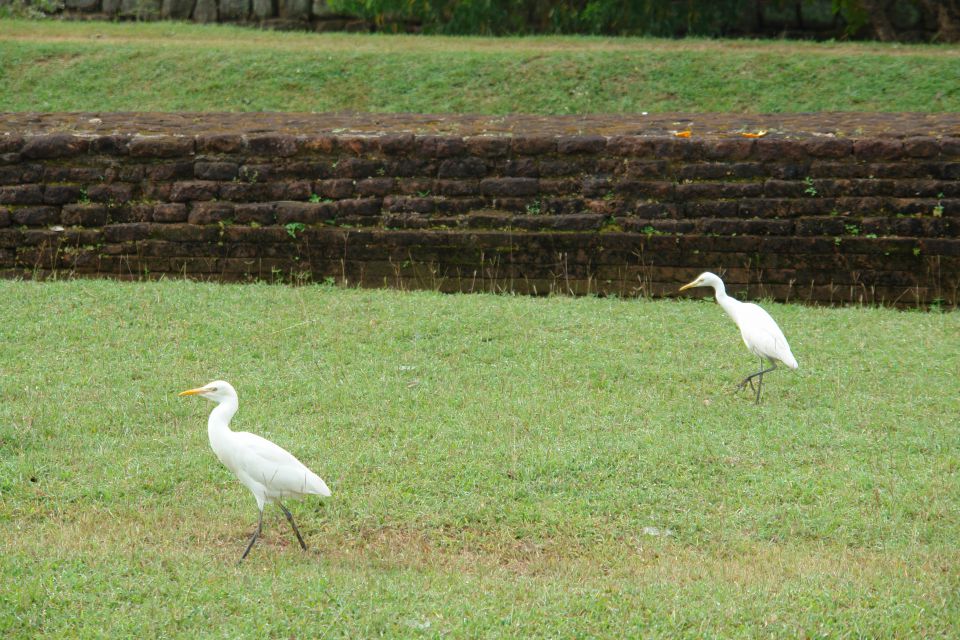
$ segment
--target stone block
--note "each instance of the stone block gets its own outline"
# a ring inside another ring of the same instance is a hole
[[[638,197],[655,199],[662,201],[673,201],[676,197],[676,187],[675,183],[663,181],[649,180],[623,180],[614,185],[615,191],[619,193],[627,194]]]
[[[247,137],[246,142],[246,146],[250,153],[258,156],[277,157],[289,157],[294,155],[298,152],[297,140],[293,135],[283,134],[261,134]]]
[[[343,153],[351,154],[358,157],[365,154],[376,153],[380,148],[375,136],[342,134],[337,136],[337,147]]]
[[[18,185],[23,182],[28,182],[22,178],[23,174],[23,167],[20,165],[11,165],[9,166],[0,166],[0,185]]]
[[[706,145],[703,152],[704,158],[712,160],[744,161],[753,154],[754,140],[745,138],[731,138],[729,139],[720,139],[710,144]]]
[[[697,182],[676,185],[675,190],[676,198],[681,201],[699,199],[744,198],[757,197],[763,194],[763,185],[759,183]]]
[[[238,153],[243,148],[243,137],[238,134],[202,134],[197,136],[195,142],[197,153],[216,154],[229,154]]]
[[[72,157],[86,153],[89,147],[89,140],[71,134],[61,133],[27,136],[20,152],[21,156],[28,159],[47,159]]]
[[[378,137],[377,139],[380,151],[387,155],[405,155],[413,152],[415,145],[415,136],[412,134],[386,134]]]
[[[12,218],[9,209],[0,206],[0,228],[9,227],[12,221]]]
[[[885,160],[892,160],[901,157],[903,150],[903,146],[902,142],[898,140],[880,139],[861,139],[854,142],[854,154],[858,159],[870,161]]]
[[[42,204],[44,200],[43,196],[44,186],[37,184],[30,184],[26,185],[21,185],[0,187],[0,204],[25,205]]]
[[[315,183],[314,187],[314,191],[324,198],[338,199],[351,197],[354,193],[354,181],[346,179],[333,179],[331,180],[322,180]]]
[[[396,177],[409,177],[429,175],[435,175],[438,170],[436,160],[411,157],[410,158],[388,159],[383,163],[384,171],[384,175]]]
[[[19,152],[24,143],[24,138],[22,135],[9,132],[3,132],[0,136],[0,154],[10,154]],[[15,160],[19,160],[19,156],[15,156]]]
[[[109,217],[112,222],[148,222],[153,221],[155,205],[148,203],[133,203],[123,207],[116,207],[109,211]]]
[[[535,195],[538,191],[538,182],[536,179],[522,178],[488,178],[481,181],[480,185],[481,193],[488,196],[507,197],[530,196]]]
[[[473,136],[464,139],[465,148],[468,153],[474,156],[493,158],[505,156],[510,152],[511,146],[511,142],[510,138],[501,136]]]
[[[190,206],[187,220],[190,224],[205,225],[214,224],[231,220],[234,212],[234,206],[232,203],[219,201],[209,201],[205,202],[193,202]]]
[[[243,204],[237,204],[234,211],[234,218],[236,223],[241,224],[245,224],[256,223],[262,225],[270,225],[274,224],[276,219],[275,212],[276,207],[274,203],[245,203]]]
[[[294,223],[313,224],[319,221],[334,217],[334,211],[330,203],[321,203],[299,202],[281,201],[276,204],[275,212],[276,216],[276,224],[283,225]]]
[[[144,158],[167,158],[187,156],[194,154],[194,138],[163,135],[156,136],[136,136],[129,142],[129,156]]]
[[[121,134],[113,135],[99,135],[89,140],[89,149],[90,153],[113,155],[124,155],[128,154],[129,144],[133,136]]]
[[[475,157],[466,157],[468,158],[448,159],[441,161],[438,170],[438,177],[442,179],[457,178],[475,178],[484,177],[487,172],[487,167],[483,160]]]
[[[43,168],[42,180],[48,183],[69,182],[98,182],[104,179],[105,175],[102,169],[95,167],[81,167],[57,165],[48,165]]]
[[[817,158],[843,158],[851,155],[853,151],[853,142],[849,139],[817,137],[804,141],[803,145],[808,155]]]
[[[461,138],[437,136],[415,136],[413,154],[417,156],[441,158],[454,157],[464,155],[466,151],[466,146]]]
[[[537,178],[541,177],[538,164],[536,160],[532,158],[509,159],[504,166],[503,172],[506,177],[514,177]]]
[[[361,196],[386,196],[392,192],[394,188],[394,178],[380,177],[382,178],[369,178],[356,182],[356,193]]]
[[[464,180],[438,180],[435,184],[435,189],[438,194],[446,196],[472,196],[480,193],[479,184],[479,180]]]
[[[943,157],[950,158],[955,158],[960,157],[960,137],[948,137],[941,138],[940,143],[940,153]],[[0,150],[2,150],[2,139],[0,139]]]
[[[104,172],[104,180],[110,183],[119,181],[122,182],[139,182],[145,178],[145,166],[136,164],[130,165],[127,164],[117,163],[106,168]]]
[[[288,182],[275,182],[267,184],[270,199],[275,200],[298,200],[302,201],[307,200],[312,196],[311,184],[307,181],[290,181]]]
[[[764,195],[775,198],[792,197],[802,197],[806,195],[806,189],[809,189],[808,185],[801,181],[770,179],[763,182],[763,191]]]
[[[752,155],[760,160],[767,162],[795,162],[808,159],[807,150],[803,145],[794,140],[774,138],[762,138],[754,140]]]
[[[221,199],[234,202],[263,202],[277,199],[273,194],[273,185],[268,182],[259,182],[255,183],[241,182],[229,182],[225,183],[219,183],[219,187],[217,191]]]
[[[209,181],[188,181],[184,182],[177,182],[173,184],[169,198],[174,202],[207,201],[216,198],[219,190],[217,183]],[[228,198],[232,200],[235,198]]]
[[[428,197],[394,196],[389,196],[383,199],[382,207],[392,213],[432,213],[435,209],[435,199]]]
[[[337,177],[359,179],[375,176],[386,172],[382,163],[378,161],[356,158],[346,158],[340,160],[334,168],[333,171]]]
[[[605,137],[601,136],[584,135],[582,136],[563,136],[557,139],[557,149],[558,153],[567,155],[576,154],[595,154],[603,151],[606,146],[607,141]]]
[[[332,176],[331,162],[321,161],[301,161],[299,162],[289,162],[275,172],[280,175],[304,179],[313,180],[328,178]]]
[[[926,158],[936,157],[940,151],[940,145],[936,139],[931,137],[911,137],[903,140],[903,152],[907,157]]]
[[[107,223],[108,217],[108,212],[107,207],[101,204],[68,204],[63,207],[60,218],[61,225],[70,226],[101,227]]]
[[[149,165],[145,170],[145,174],[148,180],[152,182],[159,182],[175,180],[188,180],[194,177],[194,166],[192,162],[186,161],[180,162],[166,163],[154,165]]]
[[[240,167],[238,174],[238,179],[250,183],[255,183],[267,181],[272,177],[274,167],[270,164],[245,164]]]
[[[59,207],[47,206],[31,206],[18,208],[12,211],[12,219],[14,224],[29,226],[44,226],[59,223],[60,211]]]
[[[44,204],[55,205],[60,205],[77,202],[81,196],[81,188],[76,185],[50,184],[45,187],[43,198]]]
[[[201,162],[199,161],[194,163],[193,170],[194,177],[200,180],[213,180],[228,181],[238,178],[239,166],[236,162]]]
[[[335,209],[338,216],[376,216],[380,214],[383,203],[383,200],[376,198],[343,199],[331,204]]]
[[[115,183],[111,184],[95,184],[87,188],[87,194],[89,199],[94,202],[117,204],[125,203],[131,200],[133,196],[133,185],[126,183]]]
[[[668,159],[682,160],[692,157],[699,148],[687,140],[673,137],[658,136],[656,137],[642,138],[638,139],[633,155],[657,160]]]
[[[835,217],[803,217],[795,220],[795,231],[797,235],[804,236],[839,236],[845,234],[845,220]]]
[[[554,136],[542,135],[519,135],[511,138],[511,149],[514,154],[521,155],[545,155],[555,153],[557,149],[557,138]]]

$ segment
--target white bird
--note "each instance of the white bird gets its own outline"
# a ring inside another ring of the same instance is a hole
[[[254,494],[259,510],[258,526],[240,560],[247,556],[262,530],[264,504],[276,502],[290,523],[303,551],[307,548],[290,512],[280,502],[280,498],[316,495],[329,497],[331,493],[325,482],[286,450],[270,441],[252,433],[231,431],[229,424],[238,409],[238,396],[233,386],[227,382],[218,380],[201,387],[180,392],[180,396],[196,395],[217,403],[208,420],[208,434],[211,447],[221,462]]]
[[[710,272],[704,272],[693,281],[681,287],[680,291],[695,287],[708,286],[714,289],[716,301],[738,326],[744,343],[751,352],[760,358],[760,370],[746,377],[737,387],[738,392],[748,384],[754,389],[753,378],[758,378],[755,401],[759,404],[763,378],[763,374],[776,370],[778,361],[792,369],[798,369],[798,364],[781,329],[767,312],[756,304],[742,302],[726,295],[724,284],[718,276]],[[764,369],[764,358],[770,361],[771,367]]]

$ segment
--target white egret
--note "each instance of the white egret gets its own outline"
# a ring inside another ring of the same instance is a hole
[[[201,387],[181,392],[180,396],[197,395],[218,404],[208,418],[208,434],[211,447],[219,459],[253,494],[257,502],[259,513],[258,525],[241,559],[245,559],[262,530],[263,511],[265,504],[276,502],[288,520],[303,550],[307,548],[291,514],[281,502],[280,498],[310,495],[330,496],[331,492],[323,480],[287,451],[272,442],[252,433],[231,431],[229,424],[238,409],[238,396],[234,388],[227,382],[218,380]]]
[[[798,364],[781,329],[767,312],[756,304],[741,302],[727,295],[722,280],[716,275],[710,272],[704,272],[691,282],[681,287],[680,291],[695,287],[708,286],[714,289],[716,301],[738,326],[743,340],[748,349],[760,359],[760,370],[748,376],[738,385],[737,390],[742,390],[748,383],[753,391],[753,378],[758,378],[755,401],[759,404],[762,385],[763,375],[776,369],[778,361],[792,369],[798,369]],[[771,367],[764,369],[764,358],[770,361]]]

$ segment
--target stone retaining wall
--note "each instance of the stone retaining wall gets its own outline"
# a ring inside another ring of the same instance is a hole
[[[381,115],[189,114],[0,114],[0,269],[5,276],[44,277],[52,272],[130,278],[183,276],[219,280],[335,280],[357,285],[432,288],[447,291],[497,291],[665,295],[707,268],[722,274],[733,292],[789,300],[957,306],[960,275],[960,116],[843,114],[775,116],[683,115],[567,118]]]
[[[90,20],[187,20],[199,23],[227,23],[288,30],[418,32],[424,27],[418,18],[387,14],[351,15],[331,6],[329,0],[0,0],[0,11],[6,6],[20,7],[24,4],[34,11],[67,19]],[[766,37],[832,39],[850,37],[902,41],[955,42],[957,38],[957,7],[940,6],[933,2],[872,2],[872,15],[851,33],[841,14],[849,14],[853,7],[838,11],[836,0],[805,0],[801,2],[773,2],[758,0],[746,4],[738,14],[724,21],[721,32],[728,37]],[[684,26],[680,20],[673,36],[689,35],[687,29],[696,30],[696,24]],[[406,15],[430,15],[430,10],[413,7]],[[534,18],[527,26],[534,31],[545,28]],[[538,15],[546,18],[547,8],[540,7]],[[428,30],[442,28],[441,24],[428,24]],[[483,32],[490,25],[474,24]],[[619,27],[612,25],[610,35],[615,35]]]

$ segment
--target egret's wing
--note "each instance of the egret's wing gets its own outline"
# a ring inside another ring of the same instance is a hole
[[[279,464],[285,464],[302,465],[297,458],[287,451],[278,445],[258,435],[247,432],[234,432],[234,437],[240,447],[267,461]]]
[[[796,363],[784,334],[772,317],[763,309],[757,305],[750,303],[742,305],[741,311],[740,326],[744,341],[751,350],[768,358],[778,360],[791,367],[796,367]]]
[[[248,432],[236,432],[234,435],[240,446],[239,465],[247,475],[274,492],[294,494],[318,494],[330,496],[330,492],[324,481],[285,449],[266,439]]]

